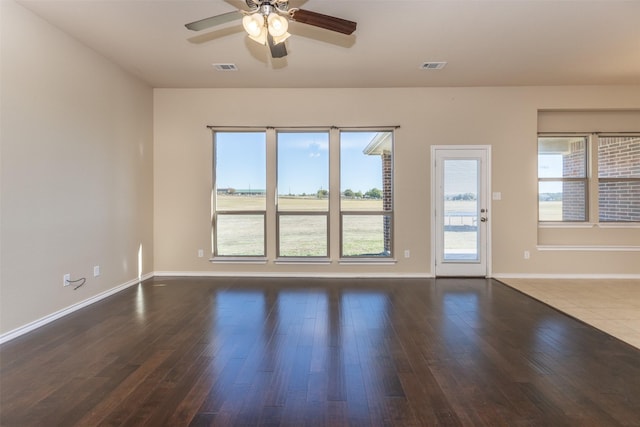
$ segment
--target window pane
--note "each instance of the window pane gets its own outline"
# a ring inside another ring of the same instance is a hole
[[[391,250],[390,246],[391,238],[389,234],[391,231],[391,216],[387,215],[343,215],[342,220],[342,256],[346,257],[355,256],[391,256]]]
[[[245,215],[233,214],[231,215],[219,214],[216,221],[215,235],[216,241],[217,256],[264,256],[264,215]]]
[[[539,221],[586,221],[586,180],[578,181],[547,181],[539,182]]]
[[[262,132],[215,132],[215,184],[217,193],[216,210],[265,210],[266,168],[266,134]]]
[[[598,144],[598,174],[601,179],[599,183],[599,220],[605,222],[614,222],[640,221],[640,171],[640,135],[619,137],[600,137]]]
[[[631,137],[600,137],[598,144],[598,172],[599,178],[640,178],[640,136],[633,136]]]
[[[328,238],[327,227],[327,216],[323,215],[279,215],[279,256],[284,257],[289,257],[328,256],[327,243]]]
[[[341,211],[355,211],[359,210],[374,211],[392,211],[393,169],[393,132],[340,132],[340,177]]]
[[[323,211],[328,211],[329,165],[329,134],[325,132],[305,132],[301,133],[287,132],[278,132],[277,137],[277,159],[278,205],[278,211],[304,210]]]
[[[587,154],[586,156],[587,137],[542,137],[538,139],[538,178],[585,178],[586,174]]]
[[[607,181],[599,183],[599,220],[603,222],[636,222],[640,221],[640,181]]]

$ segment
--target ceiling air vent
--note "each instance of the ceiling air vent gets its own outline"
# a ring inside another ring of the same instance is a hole
[[[438,70],[442,69],[446,66],[447,62],[426,62],[421,65],[421,69],[428,70]]]
[[[227,63],[220,63],[218,64],[213,64],[214,68],[218,71],[237,71],[238,69],[236,65],[235,64]]]

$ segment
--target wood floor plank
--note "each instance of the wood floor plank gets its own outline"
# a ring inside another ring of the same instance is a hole
[[[0,426],[13,427],[52,425],[71,426],[403,426],[634,426],[640,418],[640,351],[495,281],[482,279],[334,279],[256,278],[154,278],[0,346]]]

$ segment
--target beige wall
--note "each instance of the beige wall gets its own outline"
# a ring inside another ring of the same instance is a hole
[[[144,273],[153,271],[152,235],[153,203],[152,89],[102,57],[56,29],[11,0],[1,0],[1,15],[1,218],[0,334],[11,331],[100,294],[138,277],[138,248],[143,245]],[[87,277],[87,283],[78,290],[62,286],[64,273],[70,273],[72,278]],[[93,265],[100,265],[102,275],[93,278]]]
[[[430,146],[442,144],[488,144],[492,146],[492,191],[502,193],[502,200],[493,202],[490,213],[492,224],[492,271],[495,276],[534,275],[640,275],[640,252],[587,250],[539,251],[537,216],[537,110],[562,109],[640,109],[640,86],[627,87],[434,88],[368,89],[263,89],[154,89],[154,169],[155,173],[154,264],[156,272],[272,274],[366,274],[431,275],[430,194]],[[400,125],[395,142],[395,247],[398,258],[395,265],[276,265],[272,260],[265,264],[210,264],[207,258],[197,258],[197,250],[201,248],[210,253],[210,205],[212,153],[211,134],[206,125],[229,126],[256,125],[287,126],[316,125],[357,126]],[[640,245],[640,228],[623,230],[583,230],[551,231],[555,236],[562,235],[557,245],[582,244],[572,236],[577,231],[586,243],[602,237],[606,245]],[[246,100],[263,100],[261,105],[245,107]],[[399,255],[406,249],[411,250],[411,258],[405,259]],[[529,261],[523,258],[524,250],[532,252]],[[273,99],[282,107],[268,108]]]

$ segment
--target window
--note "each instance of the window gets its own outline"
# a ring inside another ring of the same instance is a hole
[[[634,136],[601,136],[598,140],[598,206],[600,222],[640,222],[640,135]]]
[[[592,135],[557,136],[545,135],[538,138],[538,216],[540,222],[640,222],[640,136]]]
[[[539,221],[587,221],[587,136],[578,137],[541,137],[538,141],[538,185]]]
[[[214,132],[214,208],[213,219],[214,241],[214,256],[265,256],[266,174],[266,136],[264,132]]]
[[[213,221],[213,253],[215,258],[254,257],[278,259],[303,258],[307,260],[341,257],[373,258],[378,259],[393,256],[393,132],[389,130],[341,130],[321,129],[309,130],[267,129],[263,131],[213,131],[214,149],[212,217]],[[340,253],[331,254],[331,241],[339,242]]]
[[[345,131],[340,133],[341,231],[341,256],[346,257],[387,257],[392,255],[392,236],[391,236],[393,213],[393,132],[365,132]]]
[[[329,132],[277,132],[277,201],[278,257],[328,257],[329,171]]]

